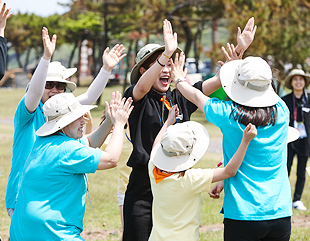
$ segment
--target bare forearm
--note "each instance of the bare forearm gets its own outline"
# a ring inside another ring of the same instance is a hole
[[[237,172],[239,168],[242,163],[247,149],[249,144],[250,143],[243,140],[242,140],[240,145],[238,149],[231,159],[225,167],[225,172],[227,175],[226,179],[227,178],[234,176]]]
[[[177,88],[181,93],[184,97],[193,103],[203,112],[204,112],[204,106],[209,97],[205,96],[202,92],[192,86],[186,82],[184,81],[177,83]]]
[[[221,87],[221,83],[219,75],[219,71],[216,75],[204,81],[202,85],[202,91],[204,95],[208,96]]]

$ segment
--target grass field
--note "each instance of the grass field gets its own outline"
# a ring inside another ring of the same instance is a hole
[[[121,225],[119,211],[116,194],[118,174],[116,168],[109,170],[99,171],[94,174],[89,175],[89,187],[91,200],[97,219],[96,220],[90,204],[89,200],[86,201],[86,211],[84,219],[84,237],[88,240],[120,240],[120,233]],[[10,220],[6,212],[4,200],[7,179],[10,171],[11,163],[11,156],[12,138],[14,129],[12,124],[15,110],[18,103],[24,94],[24,90],[0,89],[0,104],[1,108],[0,117],[0,168],[1,172],[0,181],[0,236],[3,240],[7,240]],[[223,240],[223,236],[222,225],[223,217],[219,212],[221,208],[222,198],[218,200],[211,200],[206,192],[202,195],[201,214],[201,220],[202,230],[200,240],[205,240],[218,241]],[[309,216],[310,212],[310,192],[309,175],[307,178],[302,200],[309,209],[305,212],[295,210],[292,218],[293,222],[292,235],[291,240],[302,241],[310,240]],[[207,122],[201,112],[198,111],[192,115],[192,119],[205,125],[209,132],[211,143],[221,143],[221,134],[218,128],[213,126]],[[112,92],[117,90],[122,91],[122,86],[115,86],[106,88],[102,97],[100,106],[91,111],[94,121],[94,125],[97,126],[104,108],[104,100],[109,100]],[[195,167],[212,168],[222,159],[222,155],[218,153],[207,153]],[[126,161],[131,151],[131,145],[124,137],[123,153],[120,161]],[[291,177],[292,187],[295,182],[296,163],[294,164]],[[82,93],[87,89],[84,87],[80,87],[74,93],[76,96]]]

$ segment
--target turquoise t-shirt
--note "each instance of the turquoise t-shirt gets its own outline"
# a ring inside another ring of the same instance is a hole
[[[28,158],[25,164],[15,211],[12,217],[10,232],[12,241],[17,240],[84,240],[79,236],[83,229],[83,220],[85,209],[85,201],[87,186],[86,173],[94,173],[97,169],[102,152],[100,149],[88,147],[82,143],[84,139],[76,140],[68,137],[62,133],[58,133],[47,137],[38,137]]]
[[[261,126],[257,128],[258,134],[250,143],[242,163],[236,175],[224,181],[224,200],[223,204],[224,216],[226,218],[237,220],[251,220],[255,221],[276,219],[291,216],[292,214],[291,192],[286,165],[287,161],[287,137],[289,118],[289,110],[280,97],[276,105],[277,111],[277,120],[275,125]],[[223,135],[223,148],[224,162],[225,166],[235,153],[240,145],[245,127],[245,126],[239,123],[230,115],[235,106],[231,101],[220,101],[215,98],[211,98],[206,103],[204,108],[206,119],[210,122],[219,127]]]
[[[20,183],[21,175],[26,160],[28,156],[31,151],[36,138],[35,132],[45,123],[45,120],[43,112],[43,105],[41,101],[37,108],[33,113],[29,113],[25,105],[25,95],[21,100],[16,110],[14,118],[14,131],[12,151],[11,170],[8,180],[7,184],[5,200],[7,208],[15,208],[16,199]]]

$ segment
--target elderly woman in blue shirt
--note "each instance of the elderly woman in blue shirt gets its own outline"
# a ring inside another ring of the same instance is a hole
[[[121,155],[123,136],[123,129],[132,109],[130,97],[125,103],[125,97],[122,101],[120,94],[112,95],[111,105],[107,104],[106,119],[99,128],[83,138],[84,114],[96,106],[92,105],[81,105],[72,93],[62,93],[55,96],[46,101],[43,107],[46,122],[36,133],[37,137],[32,150],[25,164],[15,210],[12,219],[10,232],[12,240],[84,240],[80,235],[83,229],[83,218],[85,210],[85,199],[87,188],[87,180],[86,173],[93,173],[97,170],[103,170],[115,167]],[[111,139],[104,152],[99,148],[113,127]]]

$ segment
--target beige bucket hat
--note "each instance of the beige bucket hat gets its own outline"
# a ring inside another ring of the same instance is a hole
[[[158,168],[170,172],[178,172],[186,170],[190,168],[196,164],[206,152],[209,144],[209,136],[207,131],[205,127],[199,123],[192,121],[186,121],[188,122],[179,123],[169,126],[161,139],[159,143],[156,144],[151,153],[150,159],[154,164]]]
[[[230,98],[235,102],[242,105],[252,107],[266,107],[275,105],[278,101],[278,96],[275,92],[271,85],[272,77],[272,72],[270,67],[266,61],[259,57],[254,57],[250,56],[242,60],[235,60],[224,64],[220,71],[220,77],[223,89]]]
[[[82,116],[88,111],[98,106],[95,105],[81,105],[73,94],[69,93],[61,93],[52,97],[45,102],[43,106],[43,110],[46,121],[44,125],[36,131],[36,135],[41,136],[47,136],[52,134],[60,130]]]
[[[292,70],[291,70],[284,80],[285,86],[290,89],[293,89],[291,84],[291,80],[294,75],[299,75],[304,77],[305,79],[305,89],[310,83],[310,75],[306,74],[302,69],[294,69]]]
[[[66,68],[58,61],[54,61],[49,64],[49,65],[47,73],[46,81],[50,81],[63,82],[67,84],[66,92],[68,93],[72,92],[76,89],[76,85],[74,82],[66,80],[68,78],[72,76],[77,70],[77,68]]]
[[[165,48],[165,46],[162,46],[158,44],[148,44],[141,48],[136,57],[135,61],[136,63],[131,72],[130,79],[131,84],[136,84],[139,79],[141,76],[141,74],[139,70],[140,68],[146,60],[156,52],[159,51],[163,51]],[[173,54],[171,58],[174,59],[176,53],[180,53],[183,51],[178,47],[174,53]]]

